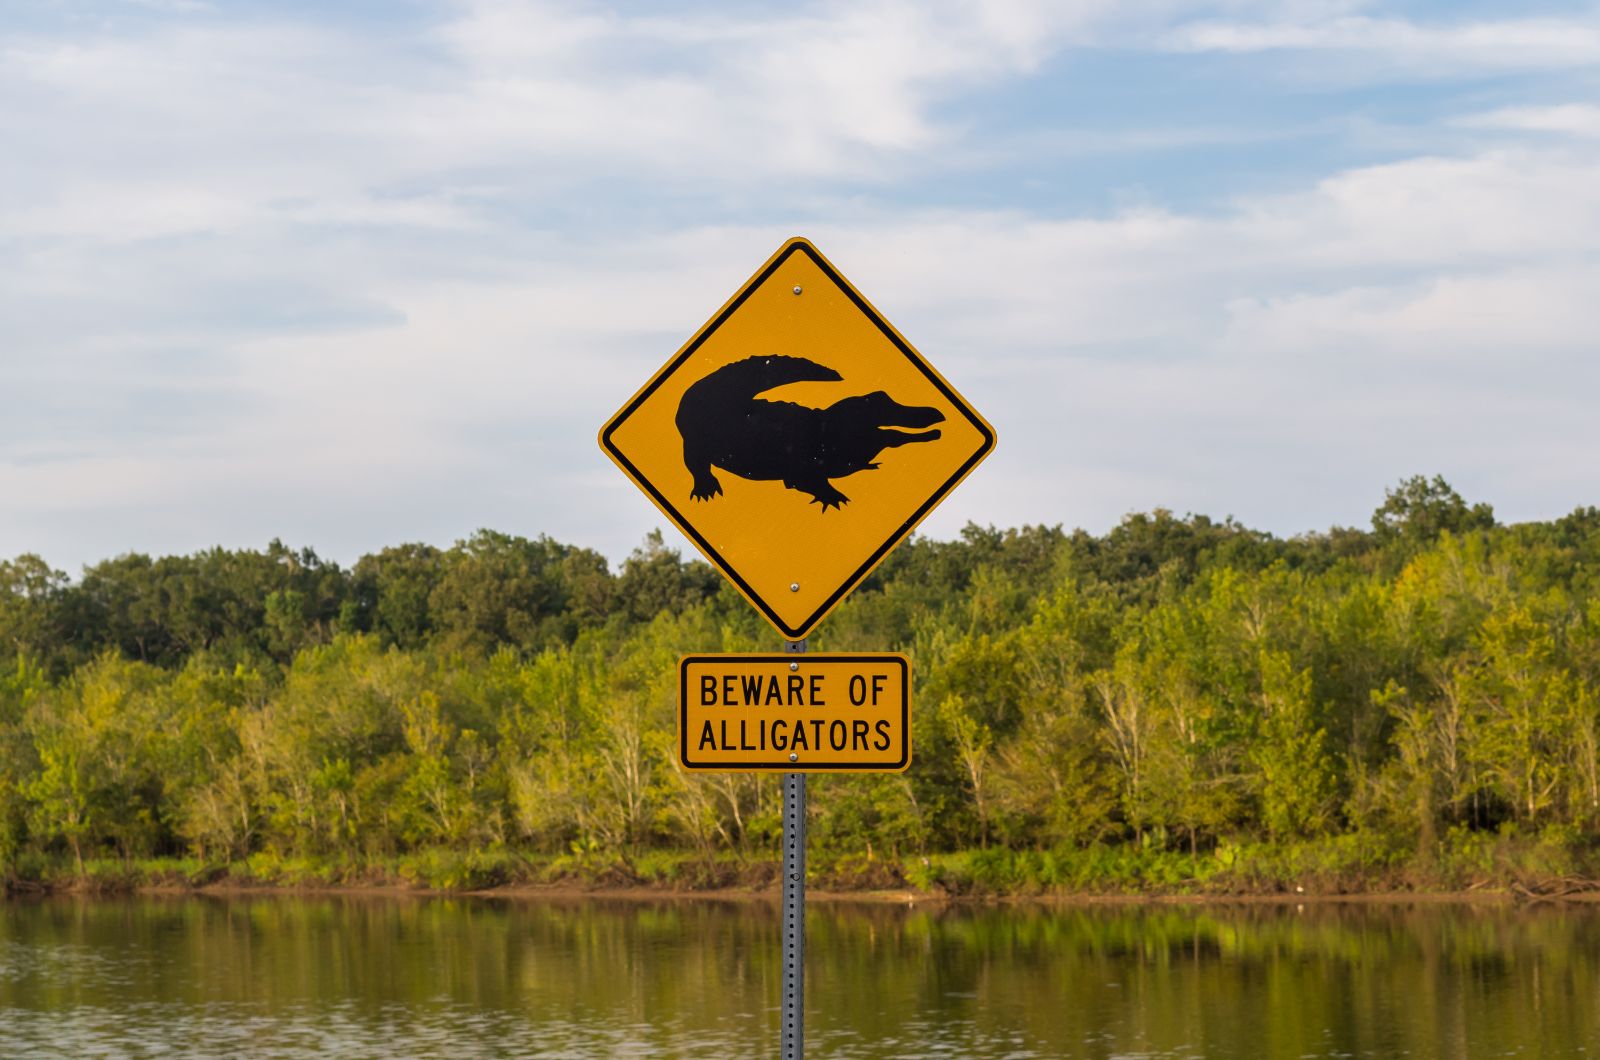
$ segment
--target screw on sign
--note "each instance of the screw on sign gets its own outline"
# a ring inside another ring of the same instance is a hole
[[[806,655],[806,637],[995,446],[994,430],[808,241],[789,239],[601,429],[600,446],[785,639],[782,655],[689,655],[680,660],[679,764],[689,771],[776,771],[784,774],[780,1054],[786,1060],[803,1056],[806,774],[810,772],[899,772],[910,765],[910,660],[901,654],[869,653]]]

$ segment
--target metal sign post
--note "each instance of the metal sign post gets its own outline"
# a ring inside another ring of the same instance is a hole
[[[781,1060],[803,1060],[804,1049],[803,1041],[806,838],[806,774],[786,772],[783,777],[782,956],[780,1051]],[[785,652],[798,654],[806,651],[806,640],[786,642]]]
[[[783,774],[784,807],[783,812],[784,847],[783,870],[783,962],[781,1020],[781,1060],[803,1060],[803,1044],[806,836],[806,775],[802,773]]]

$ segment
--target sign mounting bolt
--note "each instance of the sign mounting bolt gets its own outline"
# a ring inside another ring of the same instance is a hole
[[[788,759],[792,762],[798,762],[798,757],[797,753],[791,752]]]
[[[791,662],[789,665],[789,669],[792,671],[798,671],[798,662]]]
[[[798,592],[800,588],[799,582],[795,582],[790,584],[789,588],[791,592]]]
[[[793,294],[798,296],[802,294],[802,287],[799,285],[795,285],[793,288]]]

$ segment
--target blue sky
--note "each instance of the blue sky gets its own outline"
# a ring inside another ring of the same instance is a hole
[[[787,235],[807,234],[999,428],[999,450],[925,525],[941,537],[967,523],[1062,523],[1102,532],[1129,511],[1161,507],[1235,517],[1281,534],[1365,522],[1387,487],[1410,473],[1441,474],[1508,520],[1549,518],[1600,500],[1600,435],[1593,422],[1600,356],[1600,4],[1223,0],[724,4],[54,2],[9,0],[0,10],[0,310],[0,556],[35,550],[64,570],[129,550],[168,553],[286,539],[342,561],[401,540],[447,544],[481,526],[592,545],[619,559],[661,520],[594,446],[595,429]]]

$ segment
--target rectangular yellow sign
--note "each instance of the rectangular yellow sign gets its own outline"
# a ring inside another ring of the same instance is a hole
[[[679,754],[684,769],[713,771],[854,772],[902,772],[910,765],[910,662],[906,656],[892,653],[790,654],[693,654],[680,660]]]

